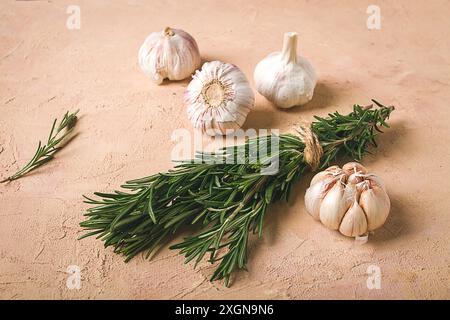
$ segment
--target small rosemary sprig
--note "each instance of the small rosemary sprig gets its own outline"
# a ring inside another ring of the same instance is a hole
[[[170,247],[179,250],[186,258],[186,263],[194,260],[196,264],[208,253],[210,263],[219,263],[210,280],[224,279],[228,287],[232,272],[241,269],[245,269],[248,255],[248,238],[251,233],[262,234],[264,218],[269,204],[282,199],[287,199],[294,183],[309,167],[304,160],[304,143],[297,135],[283,134],[278,137],[279,148],[276,153],[269,156],[279,158],[279,171],[273,175],[261,175],[261,169],[267,165],[267,160],[261,159],[256,163],[250,163],[249,158],[250,150],[255,150],[255,146],[271,144],[272,136],[263,136],[248,140],[245,145],[245,163],[230,163],[224,160],[241,156],[242,146],[229,147],[216,154],[199,153],[203,157],[215,157],[216,163],[201,163],[189,160],[164,173],[126,182],[122,187],[128,191],[116,191],[112,193],[94,193],[99,199],[85,197],[85,202],[94,206],[85,212],[86,220],[79,224],[87,231],[81,238],[95,235],[104,242],[105,247],[112,246],[115,252],[125,255],[127,261],[141,252],[146,252],[147,257],[153,255],[156,249],[172,238],[182,226],[195,225],[202,229],[198,234],[188,236],[181,242]],[[312,123],[312,130],[317,136],[323,149],[323,155],[320,162],[320,168],[328,166],[339,156],[347,156],[360,160],[370,145],[376,145],[374,139],[381,126],[388,127],[386,121],[394,107],[386,107],[374,101],[379,108],[373,109],[355,105],[352,112],[345,116],[336,112],[325,118],[315,117],[316,121]]]
[[[44,145],[39,141],[38,147],[32,159],[21,169],[14,174],[0,182],[1,183],[12,181],[20,178],[30,172],[46,163],[54,158],[54,155],[71,139],[67,139],[72,132],[77,122],[77,114],[79,110],[72,113],[67,112],[57,126],[57,119],[54,120],[48,139],[47,144]]]

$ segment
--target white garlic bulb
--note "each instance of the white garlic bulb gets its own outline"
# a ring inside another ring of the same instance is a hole
[[[140,67],[146,74],[150,76],[151,80],[157,84],[161,84],[164,79],[175,80],[181,80],[190,76],[201,64],[201,58],[197,44],[193,37],[185,31],[178,29],[172,29],[168,27],[161,32],[153,32],[146,38],[139,51],[138,58]]]
[[[242,126],[254,103],[254,94],[244,74],[234,65],[217,61],[205,63],[200,71],[197,70],[187,88],[184,98],[187,107],[188,117],[196,128],[209,135],[226,134],[230,133]]]
[[[379,177],[373,174],[367,172],[366,168],[360,164],[355,162],[351,162],[344,165],[342,169],[337,166],[330,167],[324,171],[317,173],[313,178],[310,185],[305,194],[305,205],[308,212],[314,219],[319,220],[328,228],[334,230],[338,230],[341,234],[351,237],[357,237],[365,234],[382,226],[385,222],[389,214],[390,208],[390,200],[386,192],[384,185]]]
[[[302,105],[308,102],[312,99],[315,86],[317,81],[316,74],[311,64],[304,58],[298,55],[296,51],[297,43],[297,33],[293,32],[289,32],[284,35],[283,47],[281,52],[273,52],[257,64],[254,73],[254,79],[257,91],[277,106],[283,108],[289,108],[298,105]]]

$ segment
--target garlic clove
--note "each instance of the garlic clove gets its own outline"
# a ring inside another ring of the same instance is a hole
[[[310,186],[316,183],[329,177],[338,177],[342,175],[343,173],[342,169],[335,165],[334,165],[316,174],[312,179],[310,183]]]
[[[366,174],[367,173],[367,169],[364,166],[357,162],[349,162],[342,167],[342,170],[349,176],[356,173]]]
[[[324,171],[320,171],[322,172],[317,173],[312,179],[310,183],[310,186],[312,186],[325,179],[331,177],[329,176],[333,176],[329,173],[331,172]]]
[[[364,181],[365,179],[365,175],[359,172],[357,172],[352,174],[348,177],[347,182],[350,184],[356,185]]]
[[[244,74],[234,65],[217,61],[205,63],[200,70],[195,73],[185,92],[184,100],[187,107],[188,116],[195,128],[199,129],[204,133],[211,135],[231,133],[243,125],[247,116],[254,104],[254,94]]]
[[[305,197],[305,206],[308,213],[316,220],[320,220],[319,213],[322,201],[326,194],[333,186],[337,180],[332,177],[328,177],[312,185],[306,190]]]
[[[336,166],[332,166],[326,169],[325,172],[328,172],[331,176],[338,177],[338,178],[345,179],[344,173],[342,169],[338,166],[334,165]]]
[[[321,202],[319,214],[320,220],[324,225],[330,229],[337,230],[344,215],[346,211],[346,202],[344,198],[344,187],[341,181],[337,181]]]
[[[254,72],[254,79],[257,91],[280,108],[288,108],[309,102],[312,98],[317,79],[315,72],[311,64],[307,60],[302,57],[297,55],[297,33],[293,32],[289,32],[284,34],[283,48],[281,52],[275,52],[270,54],[258,63]]]
[[[359,192],[361,192],[365,190],[370,189],[370,182],[366,180],[362,180],[364,181],[358,182],[356,183],[356,187]],[[352,180],[353,182],[353,179]]]
[[[138,56],[139,64],[144,73],[148,75],[152,81],[160,85],[164,79],[175,80],[181,80],[190,76],[194,71],[200,67],[201,59],[197,44],[194,38],[186,32],[180,29],[174,29],[167,27],[161,32],[153,32],[146,38],[139,51]]]
[[[386,188],[384,183],[383,182],[379,177],[374,174],[367,174],[366,176],[365,174],[365,179],[368,180],[371,187],[376,186],[383,189],[385,192],[386,190]]]
[[[332,165],[334,166],[331,166],[324,170],[327,172],[336,173],[342,173],[342,169],[338,166],[336,165]]]
[[[368,223],[368,230],[371,231],[376,229],[382,226],[385,222],[389,214],[390,208],[390,200],[386,192],[381,188],[377,186],[372,186],[374,187],[364,189],[360,196],[359,204],[364,211],[366,215]]]
[[[344,235],[350,237],[355,237],[360,236],[364,234],[368,231],[367,220],[363,210],[360,206],[356,200],[353,203],[347,211],[344,216],[339,227],[339,231]]]

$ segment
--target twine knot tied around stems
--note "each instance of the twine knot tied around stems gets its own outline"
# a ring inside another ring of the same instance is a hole
[[[311,123],[306,121],[302,121],[296,128],[296,132],[297,131],[301,140],[305,145],[303,152],[303,156],[306,163],[314,170],[318,168],[320,164],[320,160],[323,155],[323,149],[317,136],[312,130]]]

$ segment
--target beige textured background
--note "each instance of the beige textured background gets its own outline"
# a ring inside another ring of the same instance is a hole
[[[11,174],[30,158],[39,139],[46,139],[53,117],[59,117],[68,109],[80,108],[79,136],[50,163],[26,178],[0,187],[0,299],[42,298],[48,299],[97,298],[279,298],[283,299],[338,298],[449,298],[449,216],[449,181],[450,21],[450,3],[446,1],[188,1],[21,1],[1,0],[0,5],[0,177]],[[137,258],[126,264],[94,238],[77,242],[84,208],[81,195],[116,189],[121,182],[170,168],[171,134],[175,128],[191,128],[181,101],[187,81],[155,87],[140,71],[137,64],[137,50],[149,32],[161,29],[167,25],[183,28],[195,37],[205,60],[215,59],[237,64],[251,78],[255,64],[270,52],[281,48],[282,34],[286,31],[299,31],[299,51],[313,63],[320,77],[313,101],[306,106],[286,111],[277,110],[257,94],[255,110],[249,115],[246,128],[277,128],[286,132],[301,116],[308,120],[314,114],[323,115],[335,109],[348,113],[353,103],[367,104],[372,97],[397,107],[391,119],[392,129],[379,138],[380,148],[363,162],[386,181],[392,201],[391,215],[385,226],[371,237],[368,244],[361,246],[312,220],[304,210],[303,194],[310,175],[297,185],[290,203],[274,205],[268,215],[263,239],[251,243],[249,273],[241,272],[230,289],[208,281],[213,269],[205,263],[194,271],[192,265],[183,265],[183,257],[164,248],[152,262]],[[373,3],[380,6],[382,18],[381,30],[366,29],[367,7]],[[72,3],[81,7],[81,30],[66,29],[66,9]],[[67,290],[67,265],[79,265],[82,270],[82,289]],[[381,290],[367,290],[366,269],[374,263],[382,270]]]

